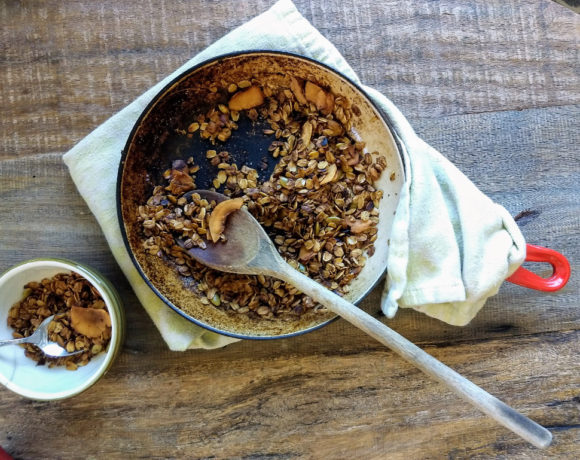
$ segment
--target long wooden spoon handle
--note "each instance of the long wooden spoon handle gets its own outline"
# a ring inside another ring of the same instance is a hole
[[[400,355],[406,360],[434,378],[445,384],[459,395],[478,408],[495,420],[537,447],[545,448],[551,444],[552,436],[549,431],[535,422],[518,412],[439,361],[399,334],[365,312],[306,276],[288,266],[283,272],[278,272],[277,275],[348,321]]]

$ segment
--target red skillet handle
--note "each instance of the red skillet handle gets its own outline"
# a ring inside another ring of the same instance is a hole
[[[548,278],[543,278],[536,274],[520,266],[506,281],[525,287],[537,290],[548,292],[556,291],[564,287],[569,280],[571,271],[569,262],[563,255],[556,251],[536,245],[526,244],[527,250],[526,261],[539,262],[547,262],[553,267],[553,274]]]

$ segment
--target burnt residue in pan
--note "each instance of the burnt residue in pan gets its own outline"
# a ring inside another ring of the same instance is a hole
[[[270,137],[262,132],[270,126],[264,121],[253,121],[246,117],[242,117],[237,123],[239,128],[233,132],[231,138],[225,143],[217,142],[213,145],[210,140],[195,136],[191,138],[181,135],[169,135],[161,147],[167,154],[163,159],[163,164],[159,164],[149,170],[152,175],[149,179],[155,184],[164,184],[163,172],[169,168],[175,160],[186,160],[192,156],[195,164],[201,166],[196,176],[196,184],[198,189],[209,189],[213,187],[212,182],[219,170],[206,156],[207,150],[226,151],[230,154],[230,164],[245,165],[258,171],[260,182],[266,181],[271,175],[278,160],[271,155],[268,149],[272,141]]]

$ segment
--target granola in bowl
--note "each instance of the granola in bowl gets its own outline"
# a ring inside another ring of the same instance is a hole
[[[119,294],[111,282],[96,270],[82,263],[58,258],[39,258],[18,263],[0,275],[0,296],[4,301],[1,306],[0,336],[4,339],[30,335],[45,318],[55,315],[57,320],[51,322],[50,340],[72,350],[73,346],[82,353],[55,359],[47,357],[34,346],[27,344],[0,347],[0,384],[19,395],[36,400],[57,400],[72,397],[86,390],[99,381],[113,365],[123,346],[125,330],[125,319],[123,305]]]
[[[49,339],[57,343],[69,352],[82,351],[82,353],[66,357],[58,358],[48,357],[34,344],[24,344],[25,355],[40,365],[57,366],[65,366],[67,370],[75,370],[80,366],[85,366],[94,357],[105,351],[111,338],[111,321],[108,310],[100,293],[87,280],[77,273],[60,273],[50,278],[29,282],[24,286],[25,296],[11,307],[8,313],[7,324],[14,330],[13,338],[29,337],[43,321],[50,316],[55,315],[48,328]]]

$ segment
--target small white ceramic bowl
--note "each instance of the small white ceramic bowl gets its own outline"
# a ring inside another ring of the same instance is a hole
[[[0,339],[12,338],[12,329],[7,324],[8,313],[12,305],[22,299],[24,285],[32,281],[40,281],[45,278],[50,278],[59,273],[69,273],[73,271],[84,277],[98,290],[107,306],[111,318],[112,330],[111,339],[106,351],[91,359],[88,364],[73,371],[66,370],[63,366],[49,368],[45,365],[39,366],[31,359],[26,357],[22,347],[12,345],[0,347],[0,383],[14,392],[25,397],[38,400],[56,400],[72,397],[87,389],[99,380],[110,367],[121,348],[124,338],[125,324],[123,307],[119,295],[111,284],[100,274],[87,266],[63,259],[35,259],[16,265],[0,276]]]

